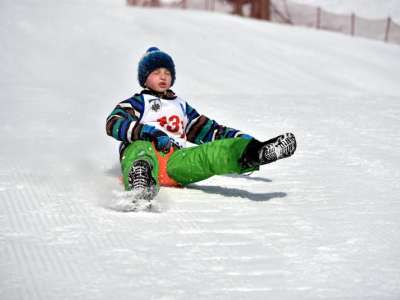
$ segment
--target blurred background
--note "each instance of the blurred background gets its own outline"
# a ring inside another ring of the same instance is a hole
[[[354,36],[360,36],[400,44],[400,3],[396,0],[382,2],[374,0],[360,1],[344,1],[308,0],[183,0],[179,1],[167,0],[127,0],[127,4],[134,6],[175,8],[204,10],[228,13],[279,23],[297,26],[304,26],[344,33]]]

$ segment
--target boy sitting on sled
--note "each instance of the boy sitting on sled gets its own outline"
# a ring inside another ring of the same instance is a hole
[[[205,116],[200,114],[183,99],[179,97],[170,89],[175,81],[175,66],[171,56],[155,47],[150,47],[139,62],[138,71],[139,84],[145,89],[130,98],[119,103],[107,118],[106,129],[108,135],[122,142],[120,146],[120,160],[122,169],[124,185],[126,190],[133,190],[136,199],[153,199],[161,186],[183,186],[206,179],[212,176],[233,173],[241,173],[258,170],[260,165],[267,164],[282,158],[289,157],[296,151],[296,141],[294,135],[290,133],[281,135],[265,142],[261,142],[249,135],[238,130],[221,125]],[[185,148],[186,140],[199,146]]]

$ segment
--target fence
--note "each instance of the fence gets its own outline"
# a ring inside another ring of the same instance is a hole
[[[340,32],[346,34],[384,41],[392,43],[400,44],[400,25],[395,22],[389,17],[386,19],[368,19],[360,17],[354,14],[346,15],[335,14],[324,10],[319,7],[297,3],[285,0],[127,0],[128,5],[177,8],[188,9],[195,9],[237,14],[249,17],[258,17],[267,15],[269,20],[272,22],[311,27],[318,29]],[[268,13],[257,12],[256,9],[268,9]],[[267,8],[259,3],[270,3]]]
[[[328,12],[318,7],[281,0],[281,1],[271,1],[272,10],[271,21],[313,27],[320,29],[334,31],[357,36],[385,41],[400,44],[400,25],[396,24],[389,16],[387,19],[368,19],[360,17],[354,14],[344,15]]]

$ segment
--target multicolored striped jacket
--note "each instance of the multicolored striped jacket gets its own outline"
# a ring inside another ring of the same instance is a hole
[[[122,142],[120,146],[120,159],[124,150],[129,144],[137,140],[150,140],[148,134],[149,128],[155,125],[146,123],[142,116],[147,116],[147,110],[158,108],[149,104],[148,98],[155,98],[151,100],[160,101],[173,100],[178,99],[173,91],[168,90],[166,94],[161,95],[153,91],[146,89],[140,93],[135,95],[130,98],[119,103],[107,118],[106,125],[106,131],[108,135]],[[214,121],[204,115],[201,115],[185,101],[181,100],[180,103],[181,109],[186,122],[181,122],[183,128],[181,129],[182,133],[180,137],[194,144],[201,144],[221,139],[239,137],[246,134],[238,130],[221,125]],[[165,132],[171,136],[170,132]]]

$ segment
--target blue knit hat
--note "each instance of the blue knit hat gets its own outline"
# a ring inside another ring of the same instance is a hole
[[[175,66],[171,56],[157,48],[158,47],[150,47],[146,52],[139,62],[138,69],[138,79],[141,86],[145,88],[145,83],[149,74],[153,71],[159,68],[165,68],[170,71],[172,79],[171,86],[174,84],[175,78]]]

